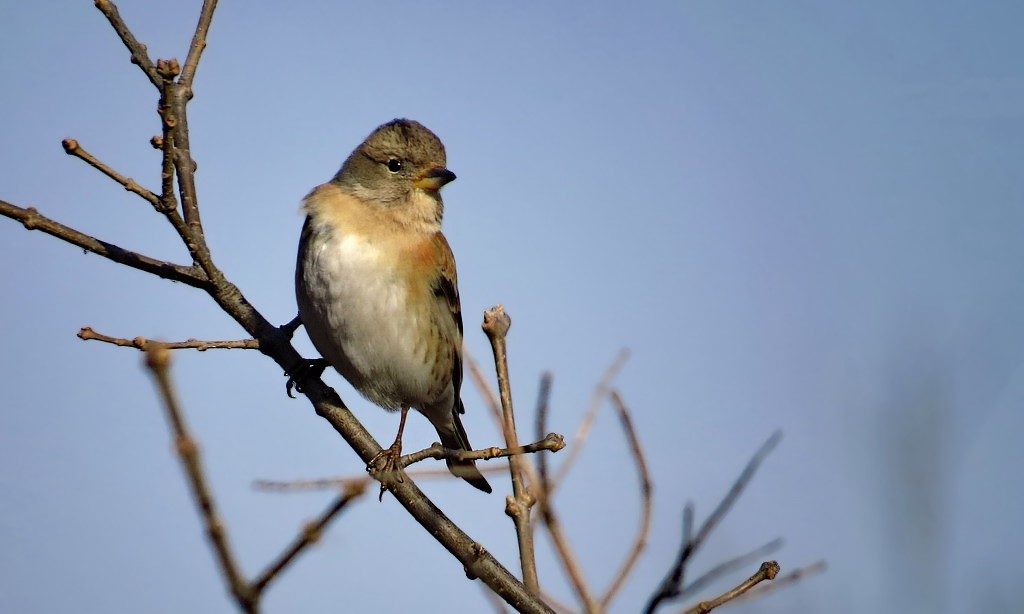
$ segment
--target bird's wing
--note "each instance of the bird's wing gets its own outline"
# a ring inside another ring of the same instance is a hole
[[[457,274],[454,258],[449,245],[442,233],[438,232],[434,237],[434,244],[438,259],[437,276],[433,284],[433,291],[435,296],[441,304],[442,318],[449,315],[457,333],[452,340],[453,351],[452,380],[456,403],[455,412],[464,413],[460,399],[460,394],[463,375],[462,352],[463,330],[464,332],[460,300],[457,285]],[[442,321],[441,326],[448,327]]]

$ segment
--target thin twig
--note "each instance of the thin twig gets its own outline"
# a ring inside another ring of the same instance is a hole
[[[209,281],[204,272],[196,267],[188,267],[159,260],[130,251],[113,244],[98,239],[52,220],[42,215],[34,208],[21,208],[0,199],[0,215],[20,221],[27,230],[38,230],[86,250],[121,264],[194,287],[202,289],[209,289]]]
[[[468,367],[471,377],[474,383],[490,411],[490,414],[494,420],[499,432],[503,431],[504,420],[502,415],[501,404],[495,392],[489,383],[479,364],[468,351],[464,351],[464,364]]]
[[[695,518],[695,508],[692,501],[688,501],[684,506],[682,524],[682,532],[683,537],[682,542],[685,546],[692,543]],[[679,575],[675,582],[681,587],[684,575],[681,568]]]
[[[177,60],[170,60],[158,60],[157,69],[163,80],[158,108],[158,113],[161,118],[162,136],[154,138],[150,143],[161,150],[161,205],[158,210],[164,215],[175,229],[195,262],[204,268],[208,274],[213,268],[207,265],[209,259],[201,249],[191,230],[178,210],[178,201],[174,191],[175,168],[174,163],[175,150],[174,129],[178,125],[172,102],[177,85],[174,79],[181,72]]]
[[[95,5],[105,16],[131,54],[131,61],[140,67],[155,87],[160,88],[161,81],[152,62],[148,56],[146,46],[138,42],[121,17],[115,5],[108,0],[96,0]]]
[[[588,439],[589,434],[601,405],[609,390],[612,382],[615,378],[628,358],[630,352],[626,349],[622,349],[597,384],[586,412],[569,447],[569,452],[548,485],[548,495],[552,496],[559,487],[573,467],[580,453]]]
[[[771,453],[781,440],[782,432],[777,430],[769,437],[748,462],[726,495],[712,513],[705,521],[693,539],[693,550],[698,549],[717,525],[728,512],[747,486],[766,457]]]
[[[792,585],[808,577],[822,573],[827,570],[827,565],[826,561],[822,560],[815,563],[795,570],[787,574],[775,578],[771,584],[759,586],[738,597],[729,603],[730,606],[751,600],[760,598],[767,594]]]
[[[588,586],[583,571],[572,550],[553,505],[546,460],[540,458],[536,492],[540,521],[544,523],[552,539],[556,553],[561,561],[563,569],[569,577],[571,583],[586,612],[595,612],[598,605]],[[544,429],[546,422],[548,396],[550,393],[550,378],[542,378],[538,404],[538,418],[535,428]]]
[[[161,151],[162,164],[161,177],[161,190],[162,212],[170,210],[177,212],[178,206],[174,188],[174,181],[175,175],[173,163],[173,139],[171,128],[166,122],[162,120],[162,135],[153,137],[150,144]],[[169,107],[167,101],[167,86],[161,90],[163,91],[158,109],[162,119]]]
[[[543,372],[539,385],[535,427],[536,438],[540,439],[546,431],[553,375],[549,372]],[[537,460],[538,474],[538,479],[534,482],[537,486],[535,496],[539,498],[548,497],[545,487],[548,481],[548,463],[545,455],[540,455]]]
[[[368,475],[348,476],[302,480],[281,481],[277,480],[257,480],[253,482],[253,489],[268,492],[286,493],[344,489],[351,484],[368,484],[379,481]],[[415,480],[434,479],[449,479],[453,477],[450,471],[446,469],[440,470],[421,469],[407,472],[404,475]],[[496,466],[479,468],[482,474],[495,474],[505,469]]]
[[[716,508],[692,537],[693,515],[692,505],[688,503],[683,512],[683,531],[684,537],[675,563],[645,608],[646,614],[652,614],[662,602],[678,598],[682,592],[682,584],[685,574],[685,567],[693,555],[703,544],[711,532],[728,512],[755,474],[760,465],[777,445],[782,437],[781,431],[776,431],[755,453]]]
[[[273,562],[260,575],[252,584],[252,589],[257,595],[261,594],[268,584],[280,574],[304,549],[318,541],[327,525],[353,500],[364,494],[366,489],[366,482],[350,484],[317,519],[305,525],[299,534],[289,547]]]
[[[524,467],[527,461],[520,455],[509,456],[509,466],[513,489],[513,496],[506,499],[506,512],[513,520],[517,535],[523,579],[527,589],[537,595],[541,593],[536,569],[534,537],[530,519],[530,511],[536,500],[523,483]],[[506,444],[509,449],[518,449],[519,445],[516,430],[508,370],[506,337],[512,321],[500,304],[485,311],[482,327],[492,346],[499,386],[499,392],[503,413],[503,430]],[[559,441],[563,447],[565,442]]]
[[[173,155],[178,182],[178,188],[184,220],[190,231],[199,251],[207,257],[199,262],[212,278],[218,275],[206,267],[212,266],[200,216],[194,175],[196,167],[191,151],[186,109],[189,93],[179,84],[175,84],[171,92],[169,103],[169,114],[172,119]]]
[[[631,550],[618,573],[601,600],[602,609],[607,609],[612,600],[621,588],[632,571],[646,545],[650,529],[653,505],[652,486],[650,476],[639,440],[631,418],[629,410],[617,391],[611,389],[610,394],[611,400],[619,415],[623,429],[626,434],[637,469],[640,485],[641,507],[641,522]]]
[[[255,612],[258,608],[259,592],[254,592],[244,579],[230,547],[224,525],[219,516],[200,461],[198,445],[189,432],[169,378],[170,353],[158,344],[152,344],[146,354],[146,364],[155,378],[174,437],[176,450],[186,474],[192,495],[204,524],[207,536],[213,546],[219,564],[231,591],[241,608],[247,612]]]
[[[191,90],[194,75],[202,54],[207,45],[207,35],[218,0],[204,0],[199,19],[182,72],[179,82],[184,89]]]
[[[768,561],[761,564],[759,571],[736,587],[714,599],[698,603],[693,607],[685,612],[687,614],[706,614],[716,608],[742,595],[761,582],[774,579],[780,570],[778,563],[774,561]]]
[[[565,447],[564,439],[562,435],[550,432],[545,438],[533,443],[516,447],[502,448],[493,447],[469,451],[448,449],[437,443],[423,450],[400,457],[398,463],[402,468],[429,458],[440,460],[470,461],[483,460],[529,454],[545,451],[557,452]]]
[[[132,347],[144,351],[157,344],[168,350],[181,349],[195,349],[199,351],[205,351],[209,349],[259,349],[259,342],[254,339],[223,341],[215,341],[190,339],[180,342],[161,342],[139,337],[131,339],[111,337],[94,331],[91,327],[82,327],[77,335],[80,339],[100,341],[122,347]]]
[[[159,197],[149,190],[142,187],[133,179],[125,177],[101,161],[81,147],[77,140],[70,138],[62,140],[62,145],[66,153],[80,159],[96,169],[120,185],[127,191],[134,193],[148,202],[156,209],[161,210],[161,202]]]
[[[781,538],[777,538],[752,551],[717,565],[699,577],[680,591],[679,599],[685,599],[695,594],[719,578],[736,570],[746,567],[754,562],[779,550],[784,542]]]
[[[373,479],[368,476],[353,477],[325,478],[305,480],[284,481],[263,479],[254,481],[252,485],[253,489],[269,492],[284,493],[342,489],[346,488],[351,484],[369,484]]]
[[[564,570],[567,574],[576,593],[583,605],[584,611],[589,613],[598,612],[599,604],[591,592],[580,564],[573,551],[555,510],[550,496],[546,496],[539,500],[539,509],[541,517],[550,535]]]

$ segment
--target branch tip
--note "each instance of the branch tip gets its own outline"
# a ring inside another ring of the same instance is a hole
[[[511,319],[506,312],[503,306],[499,304],[485,311],[482,327],[485,333],[492,339],[503,338],[506,336],[511,324]]]

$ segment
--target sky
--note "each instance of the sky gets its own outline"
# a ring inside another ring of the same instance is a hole
[[[542,372],[554,373],[550,430],[573,435],[601,375],[624,347],[631,355],[614,384],[631,408],[654,483],[654,518],[647,551],[611,611],[636,612],[667,571],[679,543],[682,506],[693,500],[700,521],[712,510],[756,448],[778,428],[785,438],[692,565],[692,575],[781,535],[786,545],[773,556],[786,571],[825,559],[828,571],[735,611],[766,612],[920,612],[1009,611],[1017,601],[1016,563],[1024,543],[1024,445],[1024,113],[1024,4],[1009,1],[707,2],[346,3],[221,2],[195,82],[189,122],[206,234],[219,267],[272,322],[285,323],[296,314],[292,283],[302,196],[327,179],[372,128],[395,117],[415,118],[441,136],[457,180],[445,188],[445,231],[458,262],[467,351],[486,366],[490,348],[478,325],[486,308],[501,302],[513,318],[509,344],[513,394],[527,436]],[[0,221],[0,306],[5,348],[0,358],[0,612],[228,611],[232,608],[192,505],[153,386],[136,351],[75,338],[82,325],[119,337],[235,339],[243,332],[199,291],[110,263],[6,219]],[[151,207],[61,150],[67,136],[119,171],[156,190],[160,157],[147,142],[159,129],[156,94],[91,1],[0,2],[0,197],[132,250],[185,263],[188,254]],[[279,368],[256,351],[177,351],[172,374],[243,568],[252,577],[333,497],[330,492],[280,494],[256,491],[252,482],[360,475],[364,466],[304,400],[288,400]],[[481,589],[391,498],[367,498],[354,505],[266,594],[266,612],[489,610]],[[640,510],[635,472],[615,416],[607,403],[556,505],[593,588],[603,590],[630,545]],[[489,497],[456,480],[423,481],[422,488],[452,519],[510,568],[516,568],[515,532],[502,510],[511,485],[497,474]],[[201,2],[122,1],[119,11],[153,58],[185,57]],[[398,423],[330,372],[325,376],[379,441],[391,441]],[[466,428],[477,447],[500,443],[476,390],[466,390]],[[568,582],[541,539],[540,584],[559,600],[575,604]],[[413,415],[404,438],[408,450],[428,447],[435,433]],[[715,595],[747,575],[741,571],[704,592]],[[310,357],[313,348],[300,332],[295,343]]]

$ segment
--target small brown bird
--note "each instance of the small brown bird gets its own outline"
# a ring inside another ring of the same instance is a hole
[[[319,353],[366,398],[387,410],[402,412],[395,444],[380,453],[387,456],[384,470],[392,470],[401,453],[403,428],[409,408],[415,408],[433,424],[444,447],[456,450],[472,450],[460,418],[465,409],[461,400],[463,326],[454,257],[441,229],[443,206],[440,189],[456,177],[446,167],[445,148],[437,136],[416,121],[397,119],[378,127],[347,159],[331,181],[314,189],[304,200],[305,221],[298,250],[296,293],[300,318]],[[491,492],[491,487],[472,461],[447,461],[451,472],[482,491]]]

